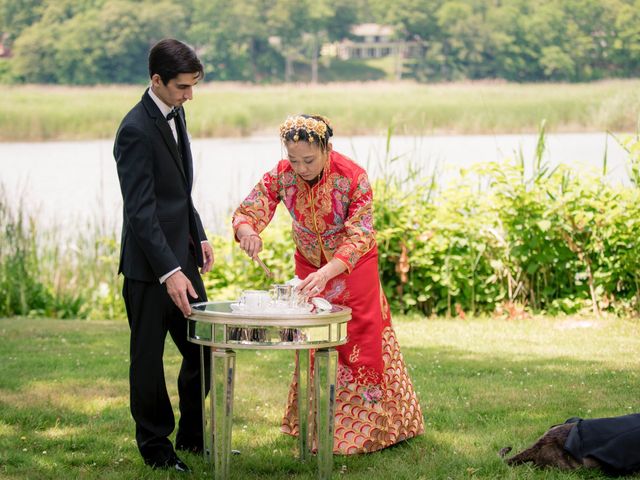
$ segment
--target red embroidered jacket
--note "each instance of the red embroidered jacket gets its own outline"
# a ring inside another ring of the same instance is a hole
[[[372,190],[365,170],[348,158],[332,150],[320,181],[312,186],[294,172],[288,160],[281,160],[270,172],[266,173],[233,214],[233,224],[234,232],[242,223],[247,223],[259,234],[273,218],[278,203],[282,201],[292,216],[292,232],[294,241],[300,253],[314,266],[319,267],[326,261],[336,258],[345,263],[350,273],[361,257],[375,246],[372,211]]]

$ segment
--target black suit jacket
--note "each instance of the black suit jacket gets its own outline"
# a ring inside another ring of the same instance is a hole
[[[146,91],[142,98],[123,119],[116,136],[114,152],[123,200],[123,220],[119,272],[131,279],[143,281],[157,281],[161,276],[178,267],[185,267],[191,246],[196,256],[198,267],[203,264],[200,242],[206,240],[204,229],[191,197],[193,174],[191,151],[185,123],[184,111],[181,107],[176,122],[181,122],[183,129],[177,128],[184,146],[181,154],[173,136],[170,126],[150,96]]]

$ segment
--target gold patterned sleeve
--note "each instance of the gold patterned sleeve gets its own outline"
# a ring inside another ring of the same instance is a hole
[[[265,174],[249,194],[242,202],[234,212],[232,222],[233,230],[235,235],[239,226],[243,224],[247,224],[253,228],[257,233],[261,233],[269,223],[273,217],[280,199],[278,191],[278,165]]]
[[[346,264],[349,272],[353,270],[357,261],[375,245],[375,232],[373,226],[373,199],[371,186],[366,173],[361,173],[356,182],[355,187],[352,192],[352,196],[347,217],[345,223],[345,237],[343,242],[336,250],[334,257]]]

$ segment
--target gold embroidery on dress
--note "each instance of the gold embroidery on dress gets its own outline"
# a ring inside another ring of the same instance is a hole
[[[349,361],[352,363],[358,362],[357,361],[359,357],[360,349],[356,343],[353,348],[352,352],[349,358]]]
[[[398,442],[412,438],[424,433],[424,422],[420,405],[393,330],[387,326],[382,332],[383,358],[383,384],[385,388],[384,395],[375,403],[366,400],[376,391],[369,386],[352,382],[345,385],[339,385],[336,391],[336,400],[334,440],[334,453],[345,455],[376,451]],[[287,406],[281,427],[284,433],[298,435],[299,431],[297,409],[297,379],[295,375],[289,391]],[[341,375],[341,379],[349,381],[349,376]]]
[[[388,322],[390,319],[390,312],[387,298],[386,297],[383,293],[382,287],[380,285],[380,299],[382,316],[383,322]]]
[[[348,167],[343,172],[343,161],[349,161],[333,151],[325,167],[325,173],[317,185],[311,187],[293,172],[287,161],[282,162],[265,176],[235,212],[233,224],[235,230],[241,223],[248,223],[259,233],[264,229],[272,217],[279,202],[283,201],[293,218],[292,236],[297,248],[312,265],[320,268],[323,255],[326,262],[337,256],[351,270],[359,259],[376,245],[373,227],[371,190],[366,173],[359,169],[354,176],[349,176]]]

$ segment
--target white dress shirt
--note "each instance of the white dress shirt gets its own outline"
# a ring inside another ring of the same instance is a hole
[[[165,118],[169,113],[173,108],[164,103],[153,91],[151,87],[148,88],[149,95]],[[173,134],[174,139],[178,144],[178,137],[174,116],[171,120],[167,120]],[[159,282],[162,284],[174,273],[181,270],[181,267],[177,267],[163,275],[159,278]],[[206,240],[201,242],[202,244],[207,242]]]
[[[149,94],[154,102],[158,107],[165,118],[169,114],[172,109],[172,107],[164,103],[153,91],[151,87],[149,89]],[[178,140],[177,131],[175,121],[175,117],[167,121],[172,131],[174,139],[177,144]]]

